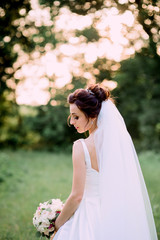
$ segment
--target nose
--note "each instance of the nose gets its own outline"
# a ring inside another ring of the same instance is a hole
[[[70,124],[73,125],[74,125],[74,121],[72,117],[70,119]]]

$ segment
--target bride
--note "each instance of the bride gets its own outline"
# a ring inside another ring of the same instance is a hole
[[[67,200],[61,213],[56,220],[55,225],[57,233],[50,239],[59,240],[157,240],[157,235],[149,198],[137,156],[133,144],[122,117],[116,107],[108,91],[98,85],[92,85],[87,89],[78,89],[67,97],[70,105],[70,122],[76,129],[78,133],[83,133],[89,130],[89,137],[85,139],[80,139],[73,143],[73,179],[72,190]]]

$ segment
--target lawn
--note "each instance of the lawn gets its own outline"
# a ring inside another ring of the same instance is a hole
[[[17,151],[1,151],[0,156],[0,202],[1,206],[0,215],[0,240],[34,240],[39,239],[36,235],[36,229],[33,227],[32,222],[33,215],[39,203],[54,198],[59,198],[65,201],[71,189],[72,175],[72,162],[70,154],[63,154],[43,152]],[[139,154],[139,156],[141,165],[148,190],[153,210],[154,215],[159,238],[160,240],[160,192],[159,188],[160,184],[160,155],[152,152],[147,152]]]

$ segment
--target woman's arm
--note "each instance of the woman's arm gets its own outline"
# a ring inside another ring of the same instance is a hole
[[[55,225],[57,231],[70,217],[71,217],[78,207],[82,199],[84,190],[86,173],[85,162],[85,158],[84,154],[83,147],[80,141],[76,141],[73,145],[72,159],[73,163],[73,176],[72,189],[71,193],[68,198],[65,204],[61,213],[56,220]]]

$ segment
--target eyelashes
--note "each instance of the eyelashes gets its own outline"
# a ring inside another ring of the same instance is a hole
[[[73,118],[76,120],[78,120],[80,118],[76,116],[76,117]]]

